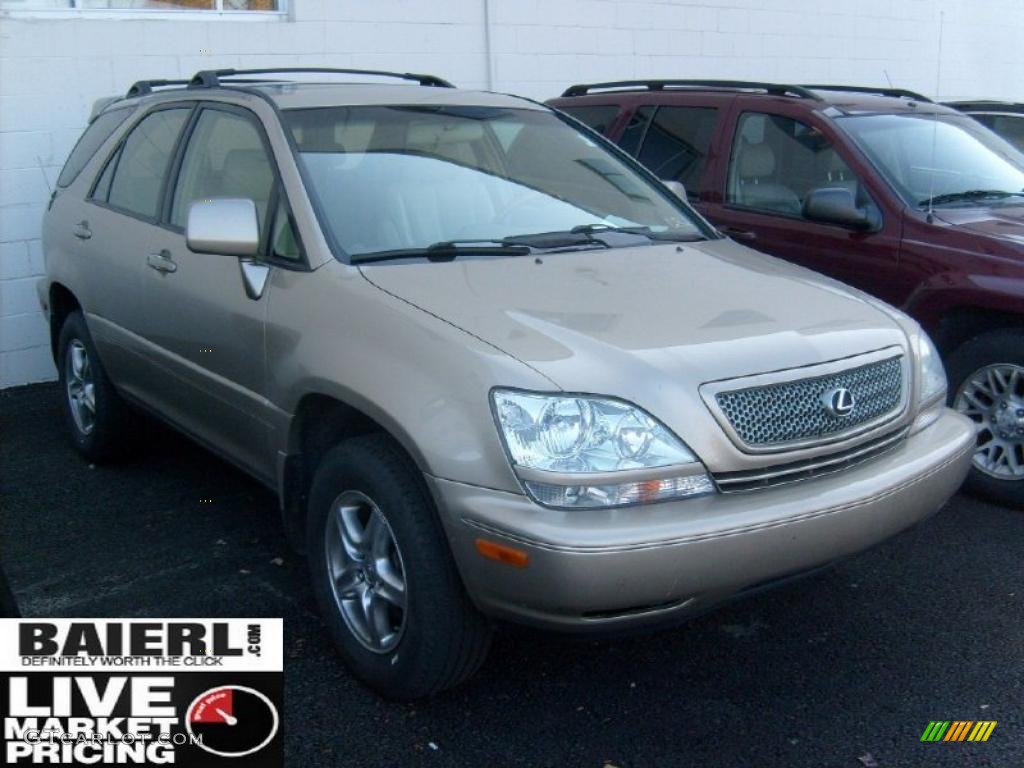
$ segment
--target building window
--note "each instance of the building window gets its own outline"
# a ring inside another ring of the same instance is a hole
[[[284,11],[286,0],[0,0],[0,10],[17,11],[105,11],[128,12],[136,11],[145,12],[219,12],[223,13],[242,12],[262,12],[279,13]]]

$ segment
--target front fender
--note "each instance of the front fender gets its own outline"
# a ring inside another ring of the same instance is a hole
[[[277,452],[294,453],[296,436],[291,424],[302,397],[312,393],[325,395],[356,409],[383,426],[406,449],[422,471],[436,477],[513,492],[521,491],[505,455],[490,408],[489,393],[494,385],[552,390],[551,383],[524,364],[466,332],[376,288],[351,267],[337,263],[311,273],[278,272],[271,296],[267,328],[268,392],[279,419],[274,432]]]
[[[1024,317],[1024,277],[945,272],[931,276],[915,290],[906,303],[904,310],[917,319],[930,334],[937,335],[941,328],[943,320],[949,312],[963,308]]]

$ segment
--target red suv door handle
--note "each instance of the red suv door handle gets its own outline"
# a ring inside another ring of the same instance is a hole
[[[757,239],[757,236],[755,232],[734,227],[727,226],[723,226],[719,228],[723,233],[732,238],[738,240],[749,241],[753,241]]]

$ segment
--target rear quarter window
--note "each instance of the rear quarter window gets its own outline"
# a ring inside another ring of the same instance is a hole
[[[133,112],[133,108],[124,108],[105,112],[96,117],[90,124],[79,139],[69,156],[58,178],[57,185],[62,188],[69,186],[76,178],[102,145],[127,118]]]
[[[559,107],[559,109],[585,124],[589,127],[603,135],[607,135],[609,129],[620,111],[618,105],[585,105],[587,106]]]

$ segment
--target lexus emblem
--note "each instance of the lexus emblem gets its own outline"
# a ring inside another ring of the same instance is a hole
[[[835,417],[846,417],[855,409],[856,402],[852,392],[848,389],[844,388],[836,388],[825,393],[822,397],[822,401],[826,411],[831,415]]]

